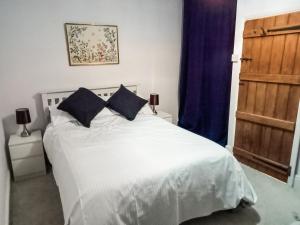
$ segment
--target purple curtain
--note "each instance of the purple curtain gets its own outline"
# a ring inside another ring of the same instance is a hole
[[[180,103],[179,112],[179,126],[210,139],[224,146],[227,144],[227,137],[230,97],[231,79],[232,65],[231,60],[231,56],[233,52],[235,24],[236,8],[237,0],[184,0],[183,36],[182,45],[181,68],[179,94]]]

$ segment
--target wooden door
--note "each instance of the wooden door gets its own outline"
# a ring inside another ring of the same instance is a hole
[[[243,49],[240,76],[238,104],[236,115],[236,128],[234,150],[234,155],[242,162],[261,171],[286,182],[290,171],[290,161],[293,138],[300,94],[300,12],[246,21],[243,36]]]

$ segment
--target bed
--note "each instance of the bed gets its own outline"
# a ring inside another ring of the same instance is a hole
[[[63,209],[65,225],[176,225],[193,218],[205,216],[216,211],[235,208],[242,200],[254,205],[257,199],[255,192],[244,173],[240,165],[231,153],[224,148],[207,139],[180,128],[156,116],[139,113],[134,121],[129,121],[118,115],[105,116],[93,121],[89,129],[72,122],[65,123],[55,126],[51,123],[47,126],[44,137],[44,144],[47,155],[52,165],[54,177],[59,189]],[[48,117],[48,106],[57,105],[74,91],[68,91],[48,92],[42,94],[46,118]],[[106,98],[113,94],[118,87],[90,89],[97,95]],[[126,87],[137,94],[137,85],[132,85]]]

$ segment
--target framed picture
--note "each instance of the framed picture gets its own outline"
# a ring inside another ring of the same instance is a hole
[[[118,30],[117,26],[107,25],[99,25],[81,24],[65,23],[65,29],[67,45],[69,61],[70,66],[94,65],[115,64],[119,64],[119,58],[118,35]]]

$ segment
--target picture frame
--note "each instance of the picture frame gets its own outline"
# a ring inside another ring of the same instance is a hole
[[[81,66],[100,65],[115,64],[119,64],[119,55],[118,32],[118,27],[114,25],[98,25],[90,24],[68,23],[64,23],[68,55],[69,63],[70,66]]]

